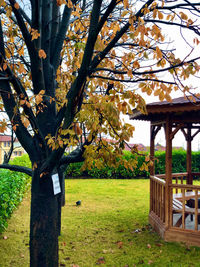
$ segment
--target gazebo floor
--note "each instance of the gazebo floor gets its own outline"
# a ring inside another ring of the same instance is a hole
[[[190,216],[187,217],[185,221],[185,229],[192,230],[196,229],[195,228],[195,215],[193,215],[193,220],[191,220]],[[174,214],[173,217],[173,223],[174,221],[173,225],[175,226],[176,222],[181,218],[181,215],[179,214]],[[198,224],[198,230],[200,230],[200,224]],[[182,225],[179,227],[182,228]]]
[[[172,227],[166,228],[165,224],[164,224],[156,214],[152,212],[150,212],[149,217],[149,222],[155,230],[165,241],[170,242],[182,242],[188,245],[200,247],[200,225],[198,225],[198,230],[193,230],[194,228],[195,217],[192,222],[189,215],[188,217],[185,221],[185,229],[182,229],[182,226],[178,227]],[[174,214],[173,216],[174,225],[181,215],[178,214]]]

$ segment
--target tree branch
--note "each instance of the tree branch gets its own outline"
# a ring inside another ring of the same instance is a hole
[[[126,83],[135,83],[145,81],[150,81],[163,83],[170,84],[175,84],[175,82],[171,82],[158,79],[146,78],[134,79],[136,80],[131,79],[127,80],[129,79],[119,79],[112,77],[108,77],[97,75],[93,75],[89,77],[92,78],[97,78],[110,81],[114,81]]]
[[[15,171],[24,173],[30,176],[32,176],[32,169],[31,169],[27,167],[15,165],[5,164],[0,164],[0,169],[8,169],[12,171]]]
[[[62,49],[63,43],[65,39],[65,36],[69,26],[70,22],[70,18],[72,10],[73,9],[69,8],[68,7],[66,4],[64,9],[63,16],[61,23],[60,28],[57,34],[55,44],[52,50],[51,51],[53,52],[51,61],[53,66],[56,71],[59,65],[60,59],[60,53]]]
[[[109,52],[115,45],[123,35],[128,29],[130,27],[130,23],[128,21],[116,34],[115,36],[110,42],[105,49],[96,55],[93,60],[91,64],[90,65],[90,72],[92,72],[92,69],[96,68],[98,65],[105,57]],[[152,4],[154,0],[148,0],[135,15],[136,20],[141,16],[143,15],[143,11],[144,9]]]

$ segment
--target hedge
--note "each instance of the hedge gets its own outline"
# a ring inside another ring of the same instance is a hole
[[[0,172],[0,233],[4,231],[8,224],[7,223],[8,218],[9,218],[14,210],[22,200],[23,198],[24,193],[29,186],[31,178],[27,175],[22,173],[9,171],[10,170],[1,169]],[[16,157],[12,162],[12,164],[30,167],[30,163],[29,159],[27,155],[24,155],[20,157]]]
[[[126,169],[124,166],[120,166],[117,168],[113,168],[106,166],[101,169],[94,168],[90,170],[81,171],[82,163],[74,163],[70,164],[66,170],[65,175],[66,178],[73,178],[77,177],[88,178],[116,178],[125,179],[138,178],[140,177],[145,178],[149,178],[149,172],[144,170],[141,172],[140,168],[145,159],[145,156],[138,156],[138,164],[136,168],[132,171],[130,169]],[[182,150],[173,150],[172,155],[172,173],[186,172],[186,151]],[[161,151],[155,151],[155,173],[160,174],[165,173],[165,152]],[[196,172],[200,172],[200,152],[192,152],[192,171]],[[124,157],[128,160],[134,156],[129,151],[125,151]]]

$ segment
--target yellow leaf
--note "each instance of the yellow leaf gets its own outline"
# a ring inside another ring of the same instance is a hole
[[[163,19],[163,15],[159,10],[158,12],[158,17],[161,21]]]
[[[5,71],[7,68],[7,64],[5,62],[3,65],[3,70]]]
[[[24,47],[21,47],[18,51],[18,55],[20,56],[24,55]]]
[[[43,100],[43,98],[41,94],[39,94],[35,96],[36,104],[39,105]]]
[[[39,94],[44,95],[45,94],[45,90],[41,90],[39,93]]]
[[[185,13],[181,12],[180,13],[181,19],[186,20],[188,19],[188,17]]]
[[[26,71],[23,65],[24,64],[19,63],[19,67],[18,71],[21,75],[21,73],[26,73]]]
[[[18,126],[20,125],[16,124],[12,126],[13,130],[16,131],[17,127]]]
[[[37,32],[39,31],[35,29],[31,29],[32,41],[35,39],[38,39],[40,35],[41,34]]]
[[[129,5],[128,0],[124,0],[123,2],[125,10],[126,9],[130,8],[129,7]]]
[[[35,161],[34,164],[32,166],[32,170],[35,170],[37,167],[37,163]]]
[[[46,54],[44,50],[42,49],[40,49],[38,53],[39,57],[45,59],[46,58]]]
[[[157,58],[160,59],[158,58],[162,58],[162,53],[158,46],[157,45],[156,50]]]

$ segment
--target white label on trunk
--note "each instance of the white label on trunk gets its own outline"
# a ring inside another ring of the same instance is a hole
[[[61,192],[60,184],[58,174],[53,174],[55,175],[52,175],[53,188],[54,194],[55,195]]]

